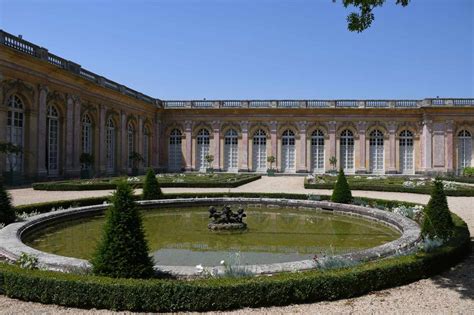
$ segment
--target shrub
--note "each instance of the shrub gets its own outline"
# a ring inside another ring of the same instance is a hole
[[[465,167],[463,170],[463,176],[474,177],[474,167]]]
[[[422,234],[426,237],[433,238],[437,237],[444,240],[449,238],[454,225],[451,216],[443,186],[443,181],[436,179],[431,193],[431,197],[425,209],[425,214],[422,226]]]
[[[351,203],[352,199],[352,195],[346,178],[344,172],[341,167],[339,172],[337,180],[331,197],[331,201],[339,203]]]
[[[162,193],[155,175],[154,171],[150,168],[147,172],[144,183],[143,190],[143,199],[146,200],[155,200],[160,198],[162,194]]]
[[[148,256],[148,244],[146,242],[141,218],[137,210],[131,187],[125,181],[118,184],[117,189],[111,199],[111,205],[107,211],[106,216],[106,222],[102,239],[92,260],[93,270],[95,274],[113,277],[134,278],[150,278],[153,274],[153,263],[151,257]]]
[[[10,196],[3,186],[3,183],[0,179],[0,223],[7,225],[15,221],[16,217],[14,208],[12,207],[11,200]]]
[[[21,268],[31,270],[38,269],[38,259],[36,256],[28,254],[23,252],[20,256],[16,262],[16,266],[17,265]]]

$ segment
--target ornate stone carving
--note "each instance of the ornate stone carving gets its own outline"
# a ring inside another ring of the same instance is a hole
[[[12,80],[6,80],[2,81],[1,86],[2,84],[2,96],[3,94],[2,104],[5,104],[6,100],[5,97],[13,91],[17,93],[26,95],[32,99],[34,98],[34,91],[35,93],[33,86],[30,85],[19,79],[14,79]]]
[[[65,103],[66,99],[64,94],[59,92],[55,90],[56,91],[50,92],[48,94],[46,103],[48,104],[52,102],[63,104]]]

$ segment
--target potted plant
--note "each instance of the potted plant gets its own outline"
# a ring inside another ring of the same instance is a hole
[[[94,162],[94,158],[92,154],[88,153],[82,153],[80,156],[81,170],[80,175],[81,179],[88,179],[92,177],[92,166]]]
[[[337,158],[335,156],[331,156],[333,157],[330,157],[329,162],[333,169],[329,172],[332,173],[336,173]]]
[[[132,162],[132,176],[138,176],[139,171],[139,167],[140,163],[144,161],[144,159],[142,155],[135,151],[133,151],[130,156],[130,158]]]
[[[17,171],[16,172],[16,167],[19,161],[21,162],[21,159],[17,158],[23,153],[21,146],[16,145],[10,142],[0,143],[0,153],[5,154],[9,163],[9,170],[5,172],[4,176],[7,184],[12,185],[18,183],[18,179],[19,175]]]
[[[274,176],[274,175],[276,171],[273,167],[273,163],[275,163],[276,159],[273,155],[267,157],[267,162],[270,163],[270,167],[271,168],[267,169],[267,175],[270,176]]]
[[[207,163],[206,173],[213,173],[214,169],[213,171],[212,163],[214,160],[214,156],[209,154],[208,153],[205,157],[205,159]]]

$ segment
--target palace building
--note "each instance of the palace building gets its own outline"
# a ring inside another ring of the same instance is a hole
[[[348,173],[392,174],[459,173],[464,167],[473,166],[474,98],[428,98],[420,100],[221,100],[165,101],[148,96],[85,69],[78,64],[55,55],[46,49],[0,30],[0,142],[10,142],[24,148],[20,155],[3,155],[0,166],[2,172],[12,169],[26,178],[34,179],[74,177],[78,176],[82,167],[80,157],[84,152],[94,156],[93,170],[96,175],[126,174],[131,172],[134,152],[143,156],[143,162],[139,164],[141,171],[149,167],[168,172],[201,171],[209,167],[225,172],[265,172],[270,166],[266,158],[273,155],[276,161],[273,166],[281,173],[323,173],[336,168],[342,168]],[[209,166],[205,157],[209,154],[215,158]],[[338,160],[334,167],[330,162],[332,156]]]

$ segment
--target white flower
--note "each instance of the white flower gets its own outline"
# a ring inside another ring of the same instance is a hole
[[[223,261],[222,259],[220,262],[221,265],[224,265],[225,263],[224,259]]]
[[[202,273],[204,269],[202,265],[200,264],[198,265],[196,265],[196,269],[198,273]]]

